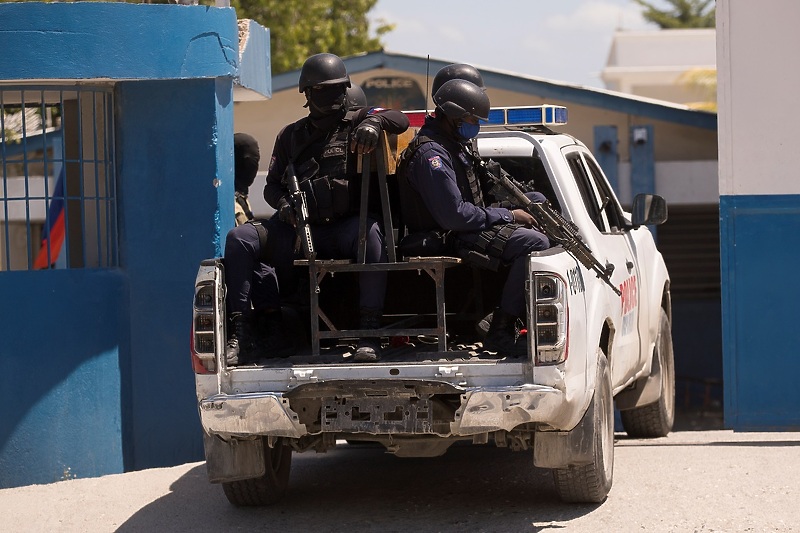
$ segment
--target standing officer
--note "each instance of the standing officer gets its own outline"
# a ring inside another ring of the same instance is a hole
[[[510,356],[523,356],[527,354],[527,345],[516,342],[516,319],[525,316],[524,288],[527,258],[530,252],[549,248],[549,240],[544,234],[532,228],[535,220],[525,209],[488,206],[470,153],[472,140],[479,132],[479,120],[488,118],[490,102],[484,90],[470,81],[455,78],[444,82],[434,94],[435,112],[427,120],[403,155],[405,169],[399,177],[403,216],[410,232],[437,230],[447,230],[454,236],[457,253],[464,256],[471,251],[511,265],[501,296],[500,305],[495,311],[484,345],[486,349]]]
[[[358,188],[350,183],[358,175],[356,168],[357,158],[377,148],[380,132],[403,133],[408,127],[408,119],[402,112],[377,108],[348,109],[347,90],[351,83],[344,64],[336,55],[323,53],[308,57],[301,70],[298,90],[306,96],[309,115],[284,127],[277,136],[264,189],[265,200],[277,210],[271,219],[238,226],[227,234],[225,250],[225,268],[229,310],[234,322],[234,332],[229,341],[225,356],[230,364],[252,361],[262,357],[289,356],[294,350],[294,344],[285,336],[280,317],[280,290],[294,286],[293,263],[295,257],[295,218],[287,184],[287,169],[292,162],[302,190],[306,193],[312,234],[318,258],[356,258],[358,247]],[[360,272],[359,277],[360,330],[379,328],[385,298],[386,272]],[[367,227],[366,263],[387,261],[383,234],[377,219],[369,217]],[[359,341],[354,357],[355,361],[376,361],[380,353],[379,339],[365,338]]]

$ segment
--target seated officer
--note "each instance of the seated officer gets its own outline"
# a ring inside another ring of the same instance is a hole
[[[259,146],[256,140],[250,135],[243,133],[235,133],[234,138],[234,151],[235,221],[237,226],[241,225],[254,218],[248,196],[250,187],[253,183],[257,174],[260,158]]]
[[[294,352],[294,343],[286,337],[281,321],[280,297],[290,293],[295,286],[293,262],[299,255],[295,226],[296,220],[287,184],[287,169],[291,162],[308,202],[310,227],[318,259],[355,259],[358,251],[359,215],[358,188],[349,184],[357,176],[357,159],[377,148],[380,132],[403,133],[408,127],[408,118],[399,111],[367,107],[349,109],[347,90],[351,85],[344,63],[336,55],[323,53],[309,57],[302,67],[298,90],[306,96],[309,115],[284,127],[277,136],[269,165],[264,194],[266,201],[277,211],[270,219],[242,225],[228,232],[225,248],[225,271],[228,294],[226,303],[234,325],[225,354],[229,364],[239,364],[265,357],[288,356]],[[374,329],[380,327],[386,287],[386,271],[359,272],[359,295],[360,329]],[[385,262],[387,257],[382,229],[376,219],[370,216],[367,227],[366,263]],[[376,361],[380,353],[379,339],[359,339],[354,361]]]
[[[411,232],[441,230],[450,232],[457,254],[463,256],[470,251],[498,259],[511,267],[503,289],[499,306],[495,311],[484,345],[485,349],[509,356],[527,356],[527,347],[524,342],[516,342],[516,320],[526,316],[525,289],[526,260],[530,252],[550,247],[548,238],[533,227],[535,218],[523,209],[487,205],[471,153],[471,140],[479,133],[479,120],[488,118],[490,103],[485,91],[470,81],[459,79],[452,79],[443,83],[434,96],[435,109],[402,156],[401,167],[406,164],[399,176],[404,221]]]

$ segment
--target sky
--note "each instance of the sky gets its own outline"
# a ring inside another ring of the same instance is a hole
[[[645,21],[641,15],[642,8],[632,0],[379,0],[368,15],[373,29],[380,19],[395,25],[395,30],[381,37],[386,51],[461,63],[558,81],[605,89],[600,74],[607,60],[612,37],[616,30],[657,31],[659,27]],[[655,6],[665,8],[664,2],[652,1]]]

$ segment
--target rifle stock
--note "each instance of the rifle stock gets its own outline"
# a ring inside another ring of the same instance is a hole
[[[574,223],[567,220],[551,206],[549,202],[537,203],[530,200],[516,181],[497,164],[497,174],[489,169],[487,163],[475,155],[470,153],[472,159],[485,179],[492,183],[491,194],[499,200],[506,200],[524,209],[534,217],[543,233],[550,239],[560,245],[586,268],[592,271],[610,287],[620,297],[622,292],[610,281],[615,266],[610,264],[603,266],[596,258],[588,247],[583,241]]]

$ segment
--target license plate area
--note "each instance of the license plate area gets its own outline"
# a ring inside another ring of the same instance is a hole
[[[322,430],[330,432],[360,432],[374,434],[407,433],[418,434],[432,434],[432,410],[430,400],[417,398],[361,397],[363,398],[337,398],[324,400],[321,409]]]

